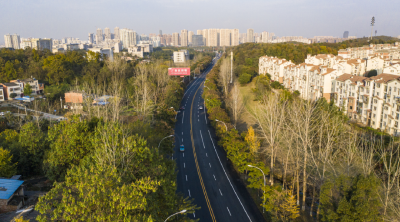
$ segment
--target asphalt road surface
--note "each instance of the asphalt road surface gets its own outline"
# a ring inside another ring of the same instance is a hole
[[[243,184],[239,180],[238,176],[233,172],[227,161],[226,155],[222,148],[217,146],[217,142],[215,134],[206,116],[206,109],[200,110],[199,107],[204,105],[204,101],[201,97],[203,90],[203,84],[206,75],[212,67],[211,65],[205,72],[188,86],[181,104],[185,109],[178,114],[175,129],[175,137],[176,141],[174,158],[177,162],[178,172],[178,191],[189,197],[194,198],[194,203],[202,208],[192,215],[188,215],[192,218],[199,219],[206,222],[211,221],[243,222],[250,221],[254,222],[265,221]],[[179,147],[182,143],[185,148],[184,152],[179,152]]]

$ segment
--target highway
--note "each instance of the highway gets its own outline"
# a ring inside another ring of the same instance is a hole
[[[231,173],[231,170],[227,163],[226,155],[222,148],[217,146],[217,140],[213,128],[209,125],[209,121],[206,116],[206,109],[199,110],[199,106],[204,106],[204,102],[201,97],[203,90],[203,84],[206,75],[212,67],[211,65],[207,70],[188,86],[180,105],[186,108],[178,113],[175,128],[175,152],[173,156],[177,163],[178,173],[177,183],[179,192],[194,199],[194,203],[201,208],[189,217],[202,221],[209,222],[220,221],[239,222],[252,221],[254,222],[265,221],[244,186],[239,181],[237,175]],[[179,152],[179,147],[182,143],[185,148],[184,152]]]

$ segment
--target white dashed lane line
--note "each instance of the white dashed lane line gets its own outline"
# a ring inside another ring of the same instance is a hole
[[[227,207],[228,212],[231,217],[231,214],[229,208]]]
[[[216,178],[214,174],[213,175],[213,176],[216,181]]]
[[[185,162],[184,164],[184,169],[185,167]]]
[[[219,190],[219,191],[221,195],[222,197],[223,195],[220,189]]]
[[[187,182],[188,180],[187,175],[185,175],[186,179]]]
[[[211,163],[209,163],[210,169],[211,167]]]

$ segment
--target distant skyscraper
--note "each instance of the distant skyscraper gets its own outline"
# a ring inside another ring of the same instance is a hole
[[[88,40],[90,44],[93,44],[94,38],[94,34],[93,33],[89,33],[88,36]]]
[[[348,38],[349,34],[349,31],[345,31],[343,35],[343,38]]]
[[[261,42],[266,43],[268,42],[269,38],[269,33],[265,31],[263,33],[262,31]]]
[[[114,30],[114,39],[120,40],[120,31],[119,27],[115,27]]]
[[[220,46],[231,46],[231,30],[229,29],[221,29],[220,32]]]
[[[137,43],[137,34],[133,30],[127,29],[120,29],[120,39],[122,43],[123,47],[123,48],[127,48],[131,46],[135,46]]]
[[[5,47],[7,48],[20,49],[20,36],[16,34],[12,35],[8,34],[9,35],[4,35],[5,43]]]
[[[104,30],[104,33],[105,39],[111,39],[111,33],[109,28],[107,26]]]
[[[203,35],[203,31],[201,30],[197,30],[197,35]]]
[[[248,29],[247,32],[247,42],[254,42],[254,29]]]
[[[193,42],[192,37],[194,34],[194,32],[193,31],[189,31],[188,34],[188,42],[191,43]]]
[[[172,40],[171,44],[174,46],[179,46],[179,33],[176,32],[172,34]]]
[[[185,30],[181,30],[181,44],[179,45],[184,46],[186,46],[184,47],[188,46],[188,30],[184,29]]]
[[[103,33],[102,29],[98,28],[96,31],[96,44],[98,44],[102,42],[103,40]]]
[[[218,46],[219,41],[218,40],[218,34],[219,30],[217,29],[208,29],[208,38],[207,43],[208,41],[208,46]]]
[[[231,32],[231,44],[232,46],[236,46],[239,45],[239,29],[232,29]]]
[[[202,46],[204,45],[203,40],[203,36],[201,35],[193,35],[192,38],[192,46]]]
[[[209,45],[208,40],[208,29],[203,29],[202,33],[203,35],[203,40],[204,46],[208,46]]]
[[[159,35],[162,36],[162,30],[159,30]]]

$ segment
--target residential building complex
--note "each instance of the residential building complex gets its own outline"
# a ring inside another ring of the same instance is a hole
[[[187,50],[181,50],[179,51],[174,51],[173,53],[173,57],[174,63],[184,63],[189,60],[189,51]]]
[[[298,91],[303,99],[316,100],[323,97],[329,102],[332,101],[352,120],[364,125],[377,129],[384,130],[389,133],[396,136],[400,135],[400,130],[399,125],[400,119],[400,48],[398,43],[393,45],[383,44],[366,46],[358,48],[349,48],[345,50],[347,58],[326,54],[322,54],[314,56],[308,55],[304,63],[297,65],[290,61],[273,57],[264,56],[259,58],[259,74],[271,74],[271,81],[278,81],[286,88],[291,91]],[[365,77],[372,70],[377,70],[378,76]],[[381,50],[385,50],[384,54]],[[350,53],[355,51],[358,53]]]
[[[16,49],[20,49],[20,36],[16,34],[12,35],[9,34],[5,35],[4,34],[5,43],[5,47],[8,48]]]

